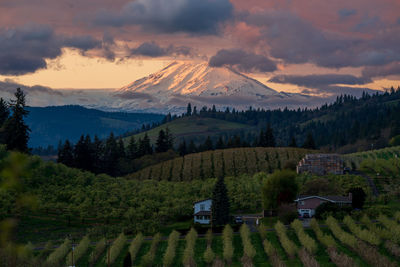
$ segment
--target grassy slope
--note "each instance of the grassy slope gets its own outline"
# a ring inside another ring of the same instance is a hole
[[[168,128],[173,134],[176,139],[186,138],[189,140],[191,136],[208,135],[213,135],[224,132],[244,129],[249,127],[248,125],[225,121],[211,118],[191,117],[185,117],[172,121],[150,130],[136,135],[134,136],[136,140],[143,137],[146,132],[150,138],[151,142],[154,143],[157,137],[160,130]]]
[[[255,148],[251,147],[249,148],[238,148],[209,151],[188,155],[150,166],[128,176],[126,178],[146,180],[144,179],[166,180],[173,181],[192,180],[218,177],[222,175],[227,176],[236,176],[242,174],[253,174],[261,171],[270,172],[275,169],[284,168],[289,161],[297,163],[305,154],[314,152],[316,151],[297,148],[269,148],[259,147]]]

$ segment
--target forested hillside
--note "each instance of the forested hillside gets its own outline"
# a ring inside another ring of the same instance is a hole
[[[270,173],[274,170],[288,167],[293,168],[297,163],[306,154],[316,152],[313,150],[309,150],[297,148],[271,148],[257,147],[255,148],[238,148],[210,151],[203,152],[194,154],[190,154],[151,166],[127,176],[127,178],[143,180],[149,179],[173,181],[184,181],[229,176],[237,176],[243,174],[247,174],[251,175],[258,172],[263,172]]]
[[[315,109],[299,109],[295,110],[283,109],[274,110],[252,109],[241,111],[227,109],[223,111],[216,110],[215,107],[198,109],[189,105],[186,113],[181,116],[175,116],[167,115],[164,121],[168,123],[159,127],[159,130],[168,124],[170,128],[184,120],[186,123],[184,131],[191,132],[199,118],[209,118],[247,125],[247,128],[243,127],[233,132],[226,131],[222,132],[214,131],[209,131],[207,135],[189,134],[185,137],[186,143],[192,140],[197,144],[203,144],[209,135],[215,145],[221,138],[225,144],[232,138],[237,137],[248,146],[258,146],[260,142],[260,130],[265,130],[268,123],[272,129],[278,146],[286,146],[294,142],[300,147],[309,135],[313,136],[317,147],[327,150],[342,152],[352,152],[374,148],[381,148],[387,146],[390,139],[400,134],[400,86],[397,90],[393,88],[386,93],[371,95],[364,93],[362,97],[358,99],[352,96],[345,95],[338,97],[334,103],[324,105]],[[186,136],[181,128],[177,137]],[[181,142],[183,138],[177,138],[177,143]],[[154,135],[153,131],[148,134]]]
[[[106,112],[100,110],[90,109],[79,106],[54,106],[52,107],[27,107],[29,113],[25,120],[31,129],[29,144],[30,147],[36,147],[40,146],[45,147],[49,145],[56,147],[59,141],[64,141],[68,139],[71,141],[76,142],[82,134],[96,135],[102,139],[106,138],[111,132],[118,135],[141,128],[143,124],[159,123],[165,115],[145,113]]]

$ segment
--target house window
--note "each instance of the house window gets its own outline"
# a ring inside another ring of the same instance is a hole
[[[200,210],[203,211],[205,210],[205,204],[200,204]]]
[[[304,205],[304,201],[300,201],[300,205]]]

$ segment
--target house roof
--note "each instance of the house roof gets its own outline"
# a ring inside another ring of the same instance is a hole
[[[211,211],[200,211],[196,213],[195,212],[194,216],[204,216],[211,215]]]
[[[295,201],[295,202],[309,199],[313,198],[317,198],[331,202],[339,202],[350,203],[353,201],[347,196],[322,196],[310,195],[306,195],[304,196],[298,196],[298,197]]]
[[[195,204],[209,200],[213,200],[211,198],[207,198],[207,199],[200,200],[193,203],[194,204]]]

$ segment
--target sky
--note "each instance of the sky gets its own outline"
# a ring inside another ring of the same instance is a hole
[[[118,88],[159,70],[174,60],[197,61],[207,61],[211,67],[229,66],[254,78],[276,90],[314,95],[350,93],[366,89],[384,90],[390,87],[400,85],[400,0],[394,0],[228,0],[56,0],[0,0],[0,81],[72,89]]]

